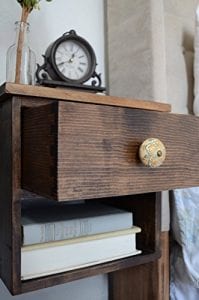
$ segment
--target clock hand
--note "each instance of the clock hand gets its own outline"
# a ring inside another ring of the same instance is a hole
[[[70,59],[59,63],[56,65],[60,66],[66,63],[72,63],[73,61],[73,59],[71,57]]]
[[[74,59],[75,58],[71,56],[71,58],[66,62],[69,63],[73,63]]]
[[[78,47],[74,54],[75,54],[79,51],[80,47]]]
[[[79,46],[78,49],[71,55],[70,59],[65,62],[69,63],[73,63],[75,56],[79,50],[80,48]]]
[[[58,66],[60,66],[66,63],[73,63],[76,53],[78,52],[80,48],[78,46],[78,49],[71,55],[70,59],[67,60],[63,62],[58,63]]]
[[[76,51],[72,54],[71,59],[74,59],[75,55],[76,55],[80,48],[79,46]]]
[[[61,62],[56,65],[60,66],[62,65],[65,64],[65,62]]]

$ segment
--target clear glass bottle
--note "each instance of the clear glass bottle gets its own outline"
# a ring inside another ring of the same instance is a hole
[[[22,22],[17,22],[15,23],[16,29],[16,38],[14,44],[9,47],[7,52],[6,61],[6,81],[8,82],[12,82],[24,84],[28,84],[33,85],[35,82],[36,61],[36,57],[34,52],[30,49],[29,44],[29,29],[30,25],[28,23]],[[20,53],[19,51],[17,56],[17,51],[19,48],[18,46],[21,41],[22,46],[21,51]],[[16,72],[16,65],[18,59],[18,65],[20,65],[20,68],[18,72]]]

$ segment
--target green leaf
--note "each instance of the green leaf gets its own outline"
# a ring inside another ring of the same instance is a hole
[[[31,10],[34,8],[39,8],[39,2],[42,0],[16,0],[22,7],[26,7]],[[47,2],[51,2],[53,0],[46,0]]]

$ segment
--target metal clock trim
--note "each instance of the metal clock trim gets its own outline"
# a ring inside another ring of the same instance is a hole
[[[49,74],[53,80],[61,80],[70,83],[83,83],[87,81],[92,77],[95,72],[96,65],[96,59],[94,51],[90,44],[83,38],[77,35],[75,31],[71,29],[71,31],[65,33],[59,38],[50,45],[49,46],[46,51],[45,56],[48,64],[47,65],[47,70]],[[86,53],[87,51],[89,63],[87,72],[82,78],[78,79],[71,79],[63,75],[59,70],[56,63],[55,58],[56,52],[59,45],[66,41],[74,41],[74,42],[79,44],[81,48],[83,48]]]

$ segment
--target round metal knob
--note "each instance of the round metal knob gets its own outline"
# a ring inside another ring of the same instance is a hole
[[[149,138],[142,143],[139,149],[139,157],[142,163],[146,166],[151,168],[155,168],[161,166],[164,161],[166,157],[166,149],[164,145],[159,139],[155,138]]]

